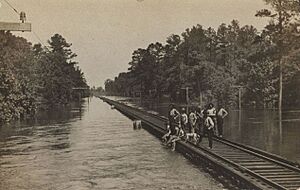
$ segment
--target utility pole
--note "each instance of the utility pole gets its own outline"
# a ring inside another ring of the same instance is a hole
[[[189,102],[189,90],[193,89],[189,87],[184,87],[186,88],[182,88],[180,89],[185,90],[186,103],[188,104]]]
[[[238,97],[239,99],[238,104],[239,106],[238,105],[240,111],[242,108],[241,101],[242,103],[241,98],[242,94],[242,90],[243,86],[242,86],[235,85],[231,87],[238,88]]]
[[[188,105],[189,103],[189,87],[187,87],[185,88],[186,92],[186,101]]]
[[[189,90],[193,89],[190,87],[186,87],[184,88],[180,88],[184,90],[185,90],[186,99],[187,107],[187,114],[189,111],[189,106],[188,108],[189,104]]]
[[[26,15],[25,12],[24,12],[17,13],[20,15],[20,19],[21,23],[5,22],[0,22],[0,31],[18,31],[27,32],[31,32],[31,23],[25,23],[26,19]]]

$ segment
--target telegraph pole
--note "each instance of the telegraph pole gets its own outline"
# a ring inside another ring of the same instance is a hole
[[[188,105],[189,101],[189,90],[190,90],[194,89],[190,87],[185,87],[180,89],[185,90],[185,96],[186,102]]]
[[[185,90],[186,100],[187,106],[187,110],[186,110],[188,114],[189,108],[189,101],[190,103],[189,98],[189,90],[193,90],[192,89],[191,87],[184,87],[186,88],[182,88],[180,89]]]
[[[20,21],[21,21],[20,23],[14,22],[1,22],[0,20],[0,31],[18,31],[27,32],[31,32],[31,23],[25,23],[26,19],[26,15],[25,12],[22,12],[18,13],[20,17]]]
[[[242,94],[242,90],[243,86],[242,86],[235,85],[231,87],[238,88],[238,99],[239,97],[238,105],[240,111],[242,108],[242,104],[241,106],[242,101],[241,98]]]
[[[189,87],[187,87],[185,88],[186,92],[186,101],[188,105],[189,103]]]

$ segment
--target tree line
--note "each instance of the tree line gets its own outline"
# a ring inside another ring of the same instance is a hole
[[[242,88],[242,101],[244,105],[266,108],[296,107],[300,108],[300,27],[299,16],[300,8],[299,1],[293,0],[263,0],[272,8],[257,11],[255,17],[269,17],[269,22],[261,32],[253,26],[249,25],[241,26],[237,20],[233,20],[230,24],[222,24],[216,29],[210,27],[205,28],[199,24],[187,29],[180,35],[173,34],[169,36],[164,44],[158,42],[149,44],[147,48],[139,48],[132,53],[132,59],[129,63],[128,72],[121,73],[112,80],[108,78],[105,82],[105,90],[108,95],[132,96],[138,91],[143,98],[160,98],[166,95],[175,101],[182,88],[191,87],[190,98],[203,102],[214,102],[228,106],[237,105],[237,88]]]
[[[77,56],[70,49],[71,45],[60,35],[55,33],[48,42],[50,47],[44,47],[40,44],[33,45],[23,38],[15,36],[11,33],[2,31],[0,33],[0,123],[6,122],[35,114],[38,107],[42,106],[46,108],[58,105],[64,105],[77,98],[79,93],[72,89],[75,87],[88,87],[83,72],[79,69],[78,64],[74,59]]]

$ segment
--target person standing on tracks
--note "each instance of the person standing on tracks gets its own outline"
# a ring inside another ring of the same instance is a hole
[[[181,115],[180,112],[177,118],[176,116],[175,120],[175,124],[176,134],[177,138],[176,139],[178,140],[182,139],[185,135],[185,130],[184,132],[185,125],[186,127],[188,123],[186,122],[188,121],[187,116],[185,112],[185,110],[183,107]]]
[[[195,129],[198,139],[197,145],[198,144],[202,141],[202,138],[204,134],[204,127],[203,129],[204,121],[204,110],[202,110],[200,106],[198,106],[195,113],[196,113],[197,122],[196,123],[196,131]]]
[[[207,110],[207,112],[208,116],[212,119],[215,125],[217,125],[216,112],[216,108],[215,108],[213,103],[209,103]],[[216,128],[214,128],[214,134],[218,136],[218,132]]]
[[[212,139],[214,134],[214,129],[215,125],[212,118],[209,116],[208,111],[205,111],[204,114],[204,126],[206,129],[207,134],[209,143],[209,148],[212,149],[213,141]]]
[[[189,133],[187,135],[187,139],[188,141],[191,136],[196,144],[197,141],[197,137],[196,128],[197,118],[196,113],[194,108],[190,108],[192,109],[189,115],[189,128],[190,126]]]
[[[217,113],[217,125],[219,137],[223,137],[223,125],[224,119],[228,114],[228,113],[221,105]]]
[[[188,122],[188,114],[187,116],[185,108],[182,108],[181,117],[181,128],[184,132],[185,134],[189,132],[188,129],[189,131]]]

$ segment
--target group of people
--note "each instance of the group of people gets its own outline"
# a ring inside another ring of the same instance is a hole
[[[162,139],[166,145],[171,145],[174,152],[176,145],[176,141],[181,140],[194,142],[197,146],[201,141],[204,136],[208,137],[209,144],[209,148],[212,149],[213,142],[212,139],[214,135],[221,137],[223,136],[223,122],[224,118],[229,114],[222,106],[217,110],[211,102],[203,109],[199,108],[195,109],[196,108],[192,108],[188,114],[185,108],[182,108],[180,113],[175,107],[174,104],[170,104],[170,109],[168,115],[167,132],[162,138]]]

